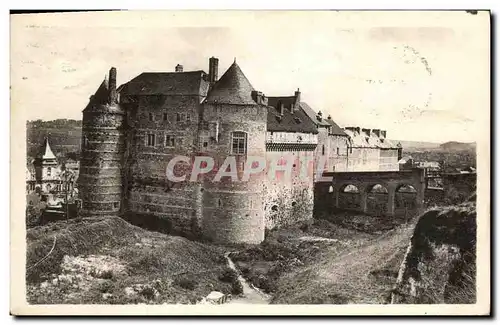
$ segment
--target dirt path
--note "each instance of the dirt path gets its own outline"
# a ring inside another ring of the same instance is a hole
[[[393,274],[397,271],[412,232],[412,227],[401,227],[376,238],[356,248],[348,249],[338,255],[337,251],[325,254],[321,260],[298,271],[288,275],[280,281],[280,288],[271,303],[347,303],[358,304],[362,303],[373,304],[385,303],[394,281]]]
[[[243,277],[240,272],[236,267],[232,260],[229,257],[229,253],[226,253],[225,256],[228,262],[230,268],[238,273],[238,279],[242,285],[243,289],[243,296],[234,298],[227,303],[231,304],[269,304],[270,296],[262,292],[251,284],[248,283]]]

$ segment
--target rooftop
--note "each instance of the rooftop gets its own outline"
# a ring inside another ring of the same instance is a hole
[[[214,85],[212,89],[209,93],[206,100],[207,103],[231,104],[236,105],[258,105],[252,98],[252,92],[254,89],[236,62],[234,62],[223,75]]]
[[[209,84],[207,80],[207,74],[201,70],[196,71],[182,72],[144,72],[130,81],[120,86],[118,90],[121,94],[134,95],[191,95],[206,96],[208,90]]]

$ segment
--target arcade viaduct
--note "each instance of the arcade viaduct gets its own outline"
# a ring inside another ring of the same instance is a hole
[[[365,172],[334,172],[324,173],[322,179],[317,181],[315,185],[315,216],[331,213],[339,210],[356,211],[370,215],[404,217],[410,217],[423,212],[424,203],[425,177],[423,169],[414,169],[407,171],[387,171]]]

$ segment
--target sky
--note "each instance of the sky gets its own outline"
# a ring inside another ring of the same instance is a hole
[[[485,11],[474,15],[462,11],[446,12],[421,12],[277,11],[273,12],[259,11],[194,11],[180,12],[158,11],[131,11],[127,12],[107,12],[19,15],[11,16],[11,112],[21,112],[28,120],[66,118],[81,119],[81,112],[112,66],[117,68],[119,85],[146,71],[174,71],[175,65],[182,64],[185,70],[208,70],[208,57],[219,57],[219,77],[236,60],[254,88],[269,96],[290,96],[300,87],[302,100],[326,116],[330,115],[341,127],[354,126],[383,129],[391,139],[435,142],[456,141],[473,142],[483,135],[482,128],[489,123],[490,97],[490,79],[489,16]]]

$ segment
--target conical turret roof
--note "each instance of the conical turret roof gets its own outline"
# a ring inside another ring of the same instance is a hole
[[[48,138],[45,138],[44,148],[44,152],[42,158],[43,160],[47,160],[56,159],[56,157],[53,152],[50,146]]]
[[[206,101],[208,103],[232,104],[237,105],[258,105],[252,98],[252,92],[254,89],[236,62],[234,62],[219,80],[214,85],[212,89],[208,94]]]
[[[97,90],[93,96],[92,95],[88,104],[85,109],[85,110],[89,109],[95,105],[103,104],[107,104],[109,95],[108,83],[106,79],[104,79]]]

